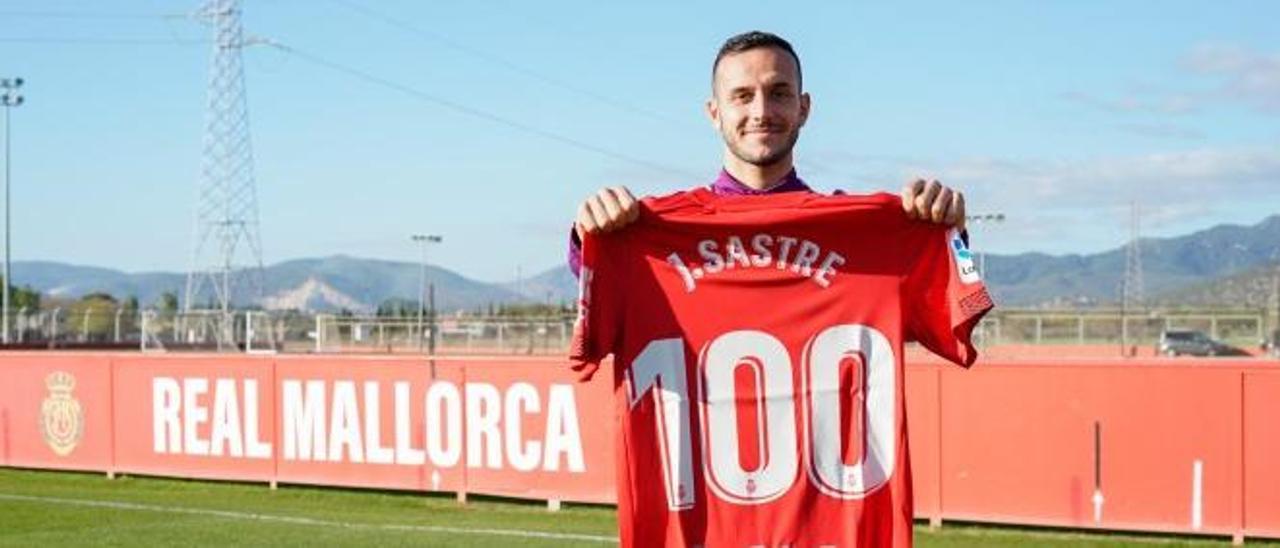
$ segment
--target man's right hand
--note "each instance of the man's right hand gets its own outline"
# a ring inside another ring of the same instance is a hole
[[[585,200],[578,209],[575,227],[580,240],[587,233],[610,232],[621,228],[635,221],[639,214],[639,203],[625,186],[603,188]]]

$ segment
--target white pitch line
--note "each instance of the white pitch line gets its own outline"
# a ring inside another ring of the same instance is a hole
[[[0,493],[0,500],[5,500],[141,511],[208,516],[232,519],[249,520],[316,526],[327,526],[340,528],[477,535],[587,541],[614,544],[618,542],[616,538],[609,536],[508,529],[471,528],[402,524],[373,524],[332,521],[310,518],[183,507],[151,505],[126,502],[32,496]]]

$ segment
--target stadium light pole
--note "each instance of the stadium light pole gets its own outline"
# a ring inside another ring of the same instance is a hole
[[[420,250],[420,266],[419,295],[416,326],[415,332],[418,344],[418,350],[422,350],[422,340],[426,294],[426,285],[427,249],[428,244],[435,243],[441,243],[443,239],[441,235],[417,234],[413,234],[410,239],[419,244]],[[434,341],[434,331],[432,335]]]
[[[1271,350],[1274,355],[1280,356],[1280,261],[1274,266],[1273,279],[1273,286],[1272,291],[1273,295],[1276,319],[1271,336]]]
[[[1005,215],[1001,212],[981,214],[966,215],[966,226],[973,225],[979,225],[989,223],[1002,223],[1005,219]],[[985,253],[982,251],[978,251],[978,268],[980,277],[985,280],[987,273],[985,267]],[[979,334],[982,342],[981,344],[985,346],[987,342],[986,330],[986,323],[980,323]]]
[[[994,213],[971,215],[966,215],[966,221],[967,225],[975,224],[996,223],[1002,223],[1005,219],[1005,214],[999,212]],[[981,251],[978,252],[979,264],[979,272],[985,278],[986,274],[985,267],[985,254]]]
[[[10,126],[9,121],[11,109],[21,105],[24,99],[19,91],[24,82],[22,78],[5,79],[0,79],[0,103],[4,108],[5,114],[4,118],[5,166],[4,190],[5,196],[5,224],[4,263],[2,298],[2,332],[2,341],[6,346],[10,341],[10,290],[12,286],[10,256],[10,229],[11,225],[10,188]]]
[[[1272,296],[1275,319],[1272,325],[1272,332],[1265,334],[1264,339],[1270,341],[1270,350],[1273,355],[1280,356],[1280,259],[1280,250],[1275,250],[1271,255],[1271,259],[1274,263],[1273,267],[1272,284]]]

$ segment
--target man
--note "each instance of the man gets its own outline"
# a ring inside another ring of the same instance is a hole
[[[615,405],[619,533],[621,546],[911,546],[912,493],[906,427],[903,342],[914,341],[947,360],[968,367],[978,357],[968,335],[993,305],[958,229],[964,220],[963,197],[933,181],[915,180],[900,195],[824,196],[809,192],[792,167],[792,150],[810,110],[810,97],[802,91],[800,64],[789,43],[776,36],[755,31],[729,39],[713,64],[713,94],[705,109],[725,141],[724,170],[711,186],[644,200],[642,207],[624,187],[602,189],[580,207],[570,257],[581,278],[578,319],[568,359],[581,380],[589,380],[610,355]]]
[[[793,148],[810,113],[811,97],[803,91],[800,61],[792,46],[785,39],[769,33],[754,31],[732,37],[723,44],[713,64],[712,93],[705,106],[706,113],[724,140],[723,169],[710,187],[713,192],[724,195],[761,194],[809,190],[808,186],[798,177],[794,168]],[[605,187],[588,198],[579,206],[569,248],[569,265],[576,276],[579,272],[581,263],[581,238],[584,233],[609,232],[620,229],[635,221],[639,214],[639,202],[625,186]],[[965,214],[964,196],[934,180],[916,177],[901,189],[902,206],[908,216],[963,229]]]

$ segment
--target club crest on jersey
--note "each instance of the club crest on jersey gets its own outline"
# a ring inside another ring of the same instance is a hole
[[[683,254],[673,251],[667,257],[667,261],[680,275],[687,292],[692,292],[696,289],[698,280],[736,269],[770,269],[785,271],[810,279],[821,288],[827,288],[838,273],[837,268],[846,263],[846,258],[834,251],[825,250],[817,243],[803,238],[765,233],[759,233],[745,239],[736,235],[730,235],[722,241],[715,239],[705,239],[698,242],[694,250]],[[702,263],[687,262],[683,256],[700,258]],[[745,243],[750,242],[750,250]]]
[[[951,229],[949,233],[950,237],[950,246],[960,279],[962,283],[969,284],[980,281],[980,275],[973,259],[973,254],[967,247],[959,231],[955,229]]]

